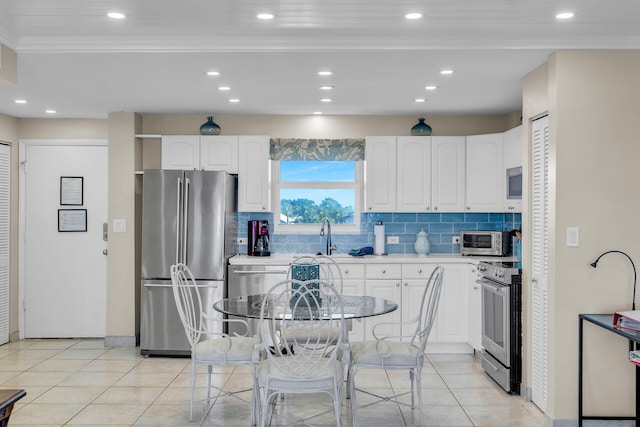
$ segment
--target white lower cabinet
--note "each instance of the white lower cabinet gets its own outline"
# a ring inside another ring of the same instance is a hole
[[[473,351],[468,344],[468,268],[466,264],[460,263],[443,264],[444,274],[438,311],[427,348],[427,352],[438,353],[469,353]]]
[[[467,287],[469,296],[468,323],[468,344],[476,351],[482,351],[482,293],[481,286],[476,283],[477,270],[477,266],[473,264],[468,264],[468,283]]]
[[[378,323],[394,322],[396,326],[386,325],[377,328],[378,335],[389,336],[399,336],[401,331],[399,325],[401,321],[402,306],[401,297],[401,264],[368,264],[366,267],[366,278],[365,289],[366,295],[383,298],[396,302],[400,306],[393,312],[385,315],[377,316],[365,319],[365,340],[373,339],[372,329]]]
[[[401,299],[402,303],[401,309],[402,313],[402,322],[405,323],[412,321],[419,315],[423,296],[426,284],[430,275],[437,266],[437,264],[402,264],[402,284],[401,288],[402,295]],[[411,334],[414,332],[413,326],[408,326],[402,332],[405,341],[410,341]]]
[[[341,264],[340,267],[343,280],[343,284],[342,293],[346,295],[365,295],[365,264]],[[349,337],[349,342],[358,342],[364,340],[364,323],[363,319],[353,319],[348,321],[350,322]],[[348,315],[349,311],[349,307],[345,305],[345,315]]]

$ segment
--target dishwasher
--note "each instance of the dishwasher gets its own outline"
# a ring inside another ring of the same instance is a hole
[[[289,264],[284,265],[229,265],[229,272],[227,286],[227,297],[230,298],[234,297],[265,293],[276,284],[287,279]],[[246,336],[254,336],[258,334],[258,328],[259,320],[242,318],[234,316],[228,316],[229,319],[242,319],[248,322],[249,330]],[[233,323],[227,323],[227,333],[231,334],[235,333],[244,334],[244,326]]]

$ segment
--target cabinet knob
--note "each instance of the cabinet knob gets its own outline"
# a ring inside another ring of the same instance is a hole
[[[406,282],[404,282],[404,286],[407,287],[408,285],[408,283]]]
[[[386,269],[383,269],[382,272],[382,274],[386,274]]]
[[[468,206],[465,208],[468,210],[472,209]]]
[[[426,211],[430,211],[430,206],[427,206],[426,209]]]
[[[438,210],[438,207],[436,206],[435,205],[433,210],[436,211]]]
[[[350,272],[348,271],[350,270],[346,269],[344,270],[345,274],[348,274]]]
[[[399,287],[400,285],[400,283],[396,283],[396,287]]]
[[[419,269],[418,272],[420,275],[422,273],[422,269]]]

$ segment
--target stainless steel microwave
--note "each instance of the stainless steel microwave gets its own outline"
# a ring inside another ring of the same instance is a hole
[[[460,236],[460,254],[465,255],[503,256],[511,254],[511,245],[510,232],[506,231],[461,231]]]

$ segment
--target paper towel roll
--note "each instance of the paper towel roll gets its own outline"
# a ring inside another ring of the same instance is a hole
[[[374,254],[385,254],[385,226],[380,222],[374,226]]]

